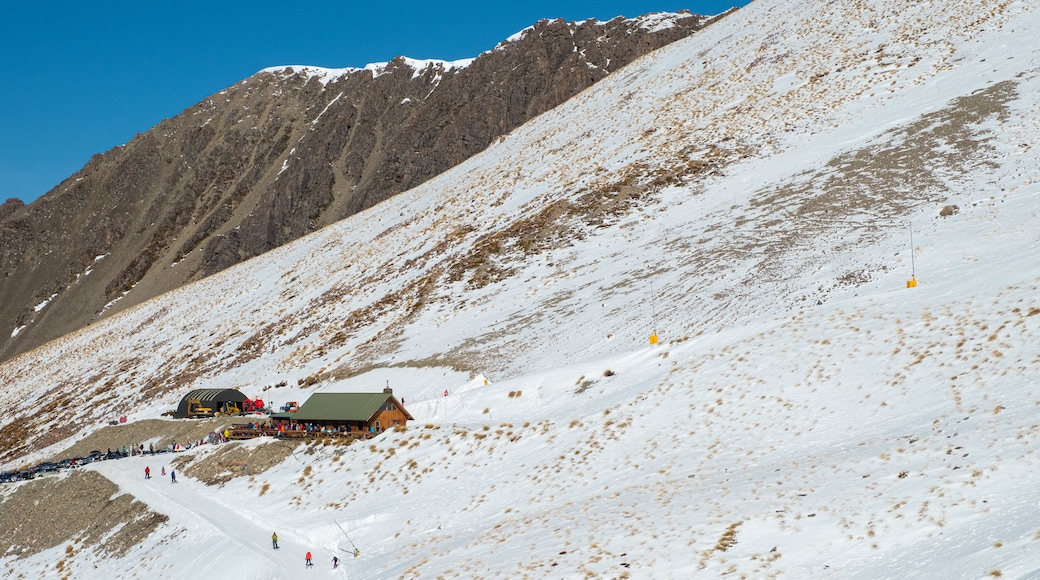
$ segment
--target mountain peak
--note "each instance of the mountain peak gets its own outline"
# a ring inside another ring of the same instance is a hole
[[[533,36],[471,59],[454,61],[420,60],[403,57],[361,68],[332,69],[309,66],[272,67],[216,94],[119,147],[94,157],[89,164],[36,203],[11,211],[10,228],[0,228],[0,292],[15,298],[0,303],[0,357],[11,356],[162,293],[272,249],[418,185],[475,154],[528,119],[554,107],[631,60],[700,29],[700,21],[687,18],[675,27],[651,33],[624,21],[575,34]],[[56,234],[66,229],[88,233],[74,241]],[[112,256],[102,267],[94,267],[94,255]],[[601,38],[612,26],[627,32]],[[39,311],[34,307],[46,299],[49,307]]]

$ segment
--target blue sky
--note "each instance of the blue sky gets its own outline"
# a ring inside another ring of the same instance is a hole
[[[254,1],[249,3],[193,0],[185,2],[21,2],[5,7],[0,32],[0,202],[14,196],[30,202],[82,167],[91,156],[123,143],[208,96],[272,65],[301,64],[329,67],[359,67],[402,55],[414,58],[452,60],[473,57],[541,18],[606,20],[618,15],[631,17],[650,12],[687,10],[714,15],[746,0],[696,0],[540,1],[485,3],[461,2],[331,2],[303,3]]]

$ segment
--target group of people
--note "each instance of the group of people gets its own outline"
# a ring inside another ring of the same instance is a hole
[[[312,554],[309,550],[305,555],[305,567],[313,567]],[[272,535],[272,543],[273,549],[277,550],[279,549],[278,542],[278,537],[275,531]],[[339,560],[338,556],[334,556],[332,560],[332,566],[334,569],[338,568]],[[359,555],[358,551],[355,549],[355,557]]]
[[[225,443],[228,441],[226,429],[224,433],[216,431],[211,432],[205,438],[195,441],[188,439],[182,444],[172,439],[166,447],[166,452],[171,453],[178,452],[207,444],[214,444]],[[105,458],[140,456],[156,454],[156,449],[153,443],[149,443],[146,450],[145,444],[134,444],[118,448],[114,451],[109,447]],[[163,452],[160,445],[159,453]]]
[[[337,432],[344,433],[351,431],[350,427],[345,425],[333,426],[315,424],[310,422],[303,422],[289,421],[287,426],[284,422],[275,427],[280,433],[284,433],[286,430],[291,431],[318,432],[331,433]]]
[[[144,470],[145,475],[145,479],[151,479],[151,471],[149,466],[146,466]],[[176,483],[175,471],[171,469],[170,474],[171,479],[171,483]],[[161,468],[161,474],[164,478],[166,474],[165,466]]]
[[[228,440],[227,436],[221,432],[214,431],[204,438],[194,442],[189,439],[185,441],[183,445],[175,441],[171,441],[167,446],[167,452],[177,452],[208,444],[213,444],[226,443]]]

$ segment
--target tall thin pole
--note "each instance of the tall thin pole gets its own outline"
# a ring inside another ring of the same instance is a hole
[[[908,226],[910,231],[910,245],[912,268],[912,277],[915,278],[915,271],[914,250],[912,230],[912,222],[908,222]]]
[[[334,522],[348,540],[354,549],[354,554],[356,558],[358,554],[359,556],[359,551],[356,546],[349,537],[341,525],[334,518],[333,520]]]
[[[652,320],[653,332],[656,336],[656,316],[654,300],[654,294],[652,285],[651,281],[649,285],[650,289],[651,298],[650,302],[652,313]]]

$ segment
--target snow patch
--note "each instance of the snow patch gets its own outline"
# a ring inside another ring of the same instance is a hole
[[[309,79],[318,79],[325,87],[329,82],[351,73],[357,72],[362,69],[352,67],[340,68],[329,68],[305,65],[284,65],[265,68],[260,71],[262,73],[270,73],[285,78],[300,75]]]
[[[451,61],[432,59],[414,59],[402,56],[393,61],[370,63],[362,67],[329,68],[304,65],[287,65],[264,68],[259,72],[272,74],[285,78],[296,75],[300,75],[309,79],[313,78],[317,79],[325,86],[332,81],[349,74],[364,71],[372,72],[373,78],[386,74],[393,62],[402,62],[406,66],[413,69],[413,79],[419,76],[429,67],[439,68],[446,71],[468,67],[475,59],[469,58]]]
[[[322,116],[342,97],[344,93],[342,92],[329,102],[326,106],[311,123],[313,125],[317,125]],[[286,160],[287,165],[288,160]]]
[[[496,49],[500,49],[504,48],[506,44],[513,43],[522,40],[524,35],[534,30],[534,26],[530,26],[524,28],[513,34],[508,37],[497,46],[496,45]]]
[[[34,309],[35,312],[39,312],[49,304],[58,294],[54,293],[49,297],[45,300],[35,306]]]
[[[635,19],[640,28],[652,33],[663,31],[677,26],[676,19],[686,16],[676,13],[660,12],[658,13],[653,13],[641,16]]]
[[[392,61],[388,62],[372,63],[365,66],[363,69],[372,72],[374,78],[380,76],[389,72],[391,65],[400,62],[413,70],[412,79],[416,78],[420,76],[430,68],[435,70],[447,72],[456,69],[460,69],[468,67],[476,59],[472,58],[461,59],[453,61],[449,61],[430,59],[423,60],[406,57],[400,57]],[[439,82],[440,78],[440,72],[435,76],[434,83]]]

